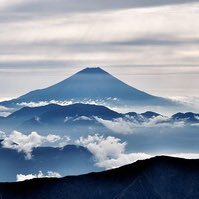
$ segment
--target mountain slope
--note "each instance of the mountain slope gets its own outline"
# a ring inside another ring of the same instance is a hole
[[[65,126],[71,124],[75,125],[82,124],[92,125],[96,125],[95,117],[101,118],[107,120],[111,120],[115,118],[123,117],[123,114],[118,113],[106,107],[97,105],[85,104],[77,103],[79,104],[74,104],[65,106],[61,106],[56,104],[50,104],[45,106],[37,107],[25,107],[13,113],[5,118],[0,118],[0,126],[1,130],[18,130],[16,129],[24,130],[28,128],[35,130],[34,127],[46,126],[49,131],[49,126],[53,126],[56,128],[67,127]]]
[[[0,105],[8,107],[16,107],[21,103],[25,102],[27,103],[32,102],[49,101],[54,100],[59,101],[72,100],[76,102],[81,102],[84,100],[103,100],[106,102],[116,103],[117,100],[120,104],[143,105],[174,105],[172,101],[162,98],[151,95],[136,89],[124,83],[110,74],[100,68],[86,68],[70,77],[54,85],[44,89],[35,90],[28,93],[16,99],[8,101],[1,102]]]
[[[189,160],[167,157],[156,157],[151,159],[140,161],[120,168],[99,173],[94,173],[78,176],[71,176],[60,179],[34,179],[34,180],[17,183],[0,183],[0,193],[2,198],[13,199],[24,198],[31,199],[44,198],[42,199],[60,198],[58,199],[67,198],[76,199],[80,198],[105,199],[110,199],[114,198],[121,199],[127,199],[131,198],[136,199],[174,199],[178,198],[185,199],[199,199],[199,160]]]
[[[57,172],[62,175],[74,175],[86,173],[99,170],[99,169],[94,166],[94,162],[95,163],[93,154],[85,148],[80,146],[72,145],[67,145],[63,148],[47,147],[42,147],[34,148],[32,152],[32,159],[25,159],[25,154],[22,152],[17,152],[16,150],[0,147],[0,181],[12,181],[12,182],[16,180],[16,174],[35,174],[41,171],[45,173],[49,171],[53,171]]]
[[[192,112],[182,113],[179,112],[179,113],[174,114],[172,117],[173,120],[176,121],[185,121],[191,123],[199,123],[199,114],[193,113]]]
[[[70,127],[74,129],[75,128],[79,131],[87,132],[91,127],[95,128],[99,128],[104,127],[102,120],[111,121],[118,120],[122,119],[131,123],[143,124],[149,122],[154,120],[155,124],[157,123],[172,124],[176,122],[182,122],[186,125],[199,124],[199,114],[189,112],[187,113],[178,113],[170,117],[166,117],[157,113],[149,111],[140,114],[135,112],[130,112],[125,114],[119,113],[108,108],[104,106],[95,105],[91,104],[84,104],[78,103],[65,106],[61,106],[56,104],[50,104],[45,106],[37,107],[24,107],[8,116],[4,118],[0,118],[0,126],[1,130],[8,132],[14,130],[18,130],[24,132],[36,131],[47,132],[51,131],[57,133],[71,131]],[[153,119],[158,119],[156,121]]]

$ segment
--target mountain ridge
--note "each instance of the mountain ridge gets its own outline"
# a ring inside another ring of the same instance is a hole
[[[0,193],[2,197],[6,197],[7,199],[30,198],[41,198],[45,199],[58,198],[83,198],[106,199],[117,198],[124,199],[133,198],[138,199],[141,197],[144,199],[154,199],[184,198],[197,199],[199,195],[199,183],[198,179],[199,173],[199,160],[191,160],[162,156],[158,156],[150,159],[141,160],[129,165],[114,169],[97,173],[93,173],[77,176],[68,176],[60,179],[56,178],[33,179],[33,180],[16,183],[0,183]]]
[[[60,147],[48,146],[36,147],[32,149],[31,158],[26,160],[25,155],[26,155],[23,151],[19,152],[10,148],[5,148],[2,144],[2,140],[0,140],[0,163],[1,161],[0,170],[0,181],[8,182],[12,182],[16,180],[16,174],[34,174],[40,171],[45,172],[51,171],[55,171],[62,175],[77,175],[94,171],[100,170],[99,168],[95,167],[95,163],[93,154],[86,148],[78,145],[74,145],[70,144]]]
[[[87,125],[88,127],[102,125],[98,121],[98,119],[113,121],[116,119],[123,119],[129,122],[133,122],[141,124],[145,122],[149,122],[154,119],[160,117],[158,123],[169,123],[171,124],[175,122],[185,122],[185,124],[199,124],[199,114],[194,113],[190,112],[184,113],[177,113],[169,117],[167,117],[155,112],[149,111],[142,113],[132,112],[124,113],[120,113],[101,105],[77,103],[73,104],[64,106],[56,104],[49,104],[44,106],[36,107],[24,107],[20,109],[8,116],[0,119],[0,124],[1,130],[9,129],[10,130],[20,130],[24,131],[45,129],[45,131],[49,130],[49,126],[55,128],[54,130],[61,128],[65,128],[69,125]]]

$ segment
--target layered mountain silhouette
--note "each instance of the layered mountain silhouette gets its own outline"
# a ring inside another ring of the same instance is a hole
[[[56,104],[52,104],[44,106],[38,107],[25,107],[13,113],[5,118],[0,118],[0,124],[1,130],[20,130],[25,131],[30,130],[30,131],[46,129],[47,131],[55,129],[55,132],[61,130],[66,129],[67,126],[76,126],[76,127],[81,125],[81,127],[85,125],[90,126],[102,126],[95,119],[95,117],[101,118],[107,120],[113,120],[111,119],[122,117],[123,115],[103,106],[84,104],[78,103],[80,104],[74,104],[66,106],[61,106]],[[78,130],[83,131],[83,128]]]
[[[163,156],[150,159],[139,161],[135,163],[115,169],[98,173],[94,173],[78,176],[70,176],[58,179],[54,178],[48,179],[33,179],[33,180],[16,183],[0,183],[0,194],[1,198],[12,199],[17,199],[21,198],[34,199],[74,198],[80,199],[81,198],[104,199],[127,199],[131,198],[136,199],[178,199],[176,198],[185,199],[199,199],[199,182],[198,178],[199,174],[199,160],[188,160]]]
[[[94,171],[99,171],[99,168],[95,167],[94,157],[92,153],[85,148],[81,146],[71,145],[67,145],[61,148],[49,147],[42,147],[34,148],[32,152],[32,159],[25,159],[25,155],[22,151],[20,153],[15,150],[7,148],[0,147],[0,182],[6,182],[10,181],[15,182],[17,174],[35,174],[41,171],[45,173],[49,171],[54,171],[58,172],[61,176],[70,175],[77,175]]]
[[[102,123],[100,123],[98,119],[113,121],[116,119],[121,118],[129,122],[140,124],[143,124],[158,117],[163,118],[156,122],[166,123],[183,122],[188,125],[188,124],[192,124],[199,123],[199,114],[189,112],[187,113],[177,113],[169,117],[163,116],[157,113],[149,111],[142,113],[131,112],[123,114],[112,110],[104,106],[89,104],[84,104],[78,103],[73,105],[62,106],[55,104],[50,104],[45,106],[37,107],[24,107],[8,116],[0,119],[0,125],[1,129],[6,131],[10,130],[31,131],[44,131],[48,132],[50,130],[56,132],[63,132],[68,127],[74,126],[75,127],[81,126],[83,128],[83,126],[94,127],[103,127]],[[81,129],[78,130],[83,131]]]
[[[53,100],[58,101],[64,101],[71,100],[74,102],[82,102],[88,100],[102,100],[108,103],[116,103],[123,105],[131,104],[132,105],[158,105],[162,106],[167,105],[177,105],[173,102],[164,98],[154,96],[139,90],[128,85],[113,76],[102,69],[98,67],[96,68],[86,68],[70,77],[56,84],[44,89],[39,89],[28,93],[15,99],[8,101],[1,102],[0,105],[8,107],[18,107],[18,104],[25,103],[34,102],[49,101]]]
[[[172,117],[173,120],[178,121],[184,121],[194,123],[198,123],[199,121],[199,114],[194,113],[190,112],[184,113],[179,112],[179,113],[174,114]]]

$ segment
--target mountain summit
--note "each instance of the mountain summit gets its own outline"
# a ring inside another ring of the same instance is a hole
[[[88,67],[84,69],[77,73],[78,75],[78,73],[83,74],[83,73],[88,74],[107,74],[111,75],[99,67]]]
[[[68,78],[58,83],[47,88],[32,91],[16,99],[8,101],[2,102],[0,104],[1,105],[9,107],[16,107],[16,105],[24,102],[28,103],[31,102],[52,101],[50,100],[61,101],[71,101],[75,102],[96,101],[110,102],[112,100],[115,104],[116,100],[119,104],[144,105],[168,105],[173,103],[166,99],[154,96],[139,90],[128,85],[118,79],[102,69],[98,67],[94,68],[86,68],[80,71]]]

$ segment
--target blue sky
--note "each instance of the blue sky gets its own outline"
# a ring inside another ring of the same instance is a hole
[[[0,3],[0,23],[1,27],[0,36],[0,99],[10,98],[15,97],[33,89],[45,87],[66,78],[81,69],[88,66],[100,66],[117,77],[133,86],[156,95],[167,96],[197,96],[199,92],[199,49],[198,45],[199,41],[199,0],[161,0],[127,0],[123,1],[115,0],[103,0],[99,1],[93,0],[59,0],[55,1],[51,0],[14,0],[10,1],[2,0]]]

